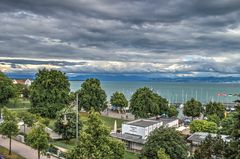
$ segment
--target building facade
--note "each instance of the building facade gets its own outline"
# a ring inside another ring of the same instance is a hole
[[[140,119],[128,122],[122,124],[122,129],[121,133],[115,132],[111,133],[111,136],[117,138],[121,140],[125,143],[127,149],[134,151],[141,151],[147,139],[151,132],[158,128],[162,126],[165,127],[178,127],[179,123],[179,120],[176,118],[152,118],[148,119]]]

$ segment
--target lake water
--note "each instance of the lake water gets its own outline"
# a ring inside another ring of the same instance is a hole
[[[211,101],[216,101],[218,102],[231,103],[238,98],[235,96],[230,96],[230,94],[240,94],[240,84],[236,83],[180,83],[168,82],[170,83],[164,82],[133,82],[125,81],[127,82],[119,81],[102,81],[101,84],[102,87],[105,91],[107,95],[109,100],[112,94],[117,91],[124,93],[127,99],[130,99],[131,96],[137,89],[145,86],[150,88],[157,93],[163,97],[167,98],[171,103],[182,103],[191,98],[194,98],[204,103]],[[71,87],[71,91],[75,91],[79,89],[83,81],[70,81]],[[219,94],[225,94],[225,96],[219,96]]]

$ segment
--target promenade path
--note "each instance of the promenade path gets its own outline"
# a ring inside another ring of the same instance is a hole
[[[37,159],[37,151],[26,145],[22,143],[18,142],[14,140],[12,140],[12,151],[22,156],[27,159]],[[0,145],[8,149],[9,147],[9,139],[7,138],[3,138],[1,134],[0,136]],[[45,156],[42,156],[41,154],[41,159],[49,159]],[[58,159],[55,157],[51,156],[51,158],[50,159]]]

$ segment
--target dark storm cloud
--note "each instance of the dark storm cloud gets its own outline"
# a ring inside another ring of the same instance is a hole
[[[2,71],[27,70],[35,70],[40,67],[50,67],[73,73],[84,72],[120,72],[125,73],[153,72],[192,75],[201,75],[211,73],[226,75],[239,74],[240,70],[238,65],[240,45],[240,0],[220,0],[216,1],[202,0],[171,0],[167,1],[161,0],[124,0],[120,1],[106,0],[43,0],[39,1],[27,0],[1,0],[0,5],[0,66]]]

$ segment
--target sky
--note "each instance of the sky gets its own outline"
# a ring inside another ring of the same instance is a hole
[[[4,0],[0,0],[0,71],[7,73],[25,74],[30,73],[34,73],[39,69],[45,68],[61,70],[72,76],[82,74],[134,74],[147,75],[155,77],[196,77],[215,76],[219,77],[226,76],[240,76],[240,0],[234,0],[118,0]]]

